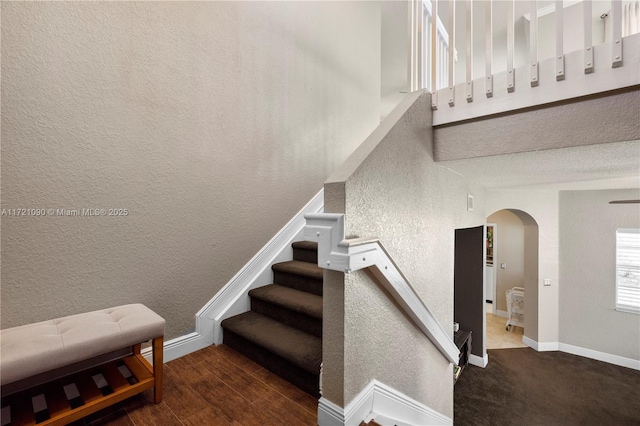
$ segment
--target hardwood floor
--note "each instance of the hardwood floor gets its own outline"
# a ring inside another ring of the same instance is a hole
[[[311,396],[224,345],[209,347],[165,364],[164,375],[164,398],[160,404],[153,404],[153,391],[147,391],[122,403],[87,418],[74,425],[110,425],[114,426],[151,425],[192,425],[196,426],[211,425],[219,426],[232,425],[244,426],[263,425],[317,425],[317,400]]]
[[[524,328],[512,326],[508,332],[505,328],[507,320],[508,319],[488,313],[486,315],[486,349],[497,349],[512,348],[527,347],[522,341]]]

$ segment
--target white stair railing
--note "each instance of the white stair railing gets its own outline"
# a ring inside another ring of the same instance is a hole
[[[459,359],[459,350],[450,337],[393,261],[377,238],[357,238],[345,239],[344,222],[344,214],[317,213],[304,215],[307,221],[304,231],[304,240],[318,242],[318,267],[348,273],[363,269],[368,268],[410,318],[451,363],[457,364]]]
[[[432,93],[433,125],[438,125],[506,112],[640,85],[640,1],[611,0],[608,12],[594,18],[593,13],[600,14],[601,2],[592,4],[590,0],[558,0],[553,4],[540,9],[537,1],[506,0],[475,2],[471,0],[411,0],[409,18],[410,38],[409,90],[429,89]],[[455,67],[458,51],[464,52],[466,72],[462,81],[456,81]],[[476,56],[484,50],[485,67],[483,76],[474,77],[474,45]],[[485,33],[481,39],[473,39],[473,24],[484,24]],[[506,45],[506,54],[494,59],[495,44],[502,46]],[[517,28],[521,28],[524,23],[526,41],[514,37]],[[464,9],[464,22],[456,23],[456,7]],[[444,8],[449,17],[447,25],[440,20],[439,11]],[[514,16],[516,9],[528,11],[524,16]],[[577,51],[575,40],[584,40],[583,47]],[[463,34],[463,43],[456,43],[455,34]],[[528,58],[527,63],[516,64],[516,58]],[[549,51],[549,42],[554,40],[555,48]],[[493,33],[499,22],[501,33]],[[543,17],[546,30],[540,30]],[[555,18],[550,25],[550,14],[555,14]],[[565,12],[566,7],[572,7],[571,12]],[[594,21],[599,25],[595,32]],[[607,33],[603,43],[602,34]]]
[[[411,43],[410,54],[409,79],[411,91],[427,88],[432,91],[447,87],[449,74],[449,63],[446,58],[449,54],[449,35],[442,22],[438,17],[435,27],[432,23],[434,14],[437,14],[437,2],[432,3],[428,0],[422,1],[413,1],[410,8],[409,26],[411,34],[410,43]]]

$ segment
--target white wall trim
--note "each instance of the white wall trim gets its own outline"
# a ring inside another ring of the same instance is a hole
[[[451,363],[457,364],[459,356],[459,351],[452,339],[409,283],[377,238],[359,238],[345,239],[344,214],[334,214],[323,213],[305,215],[308,224],[304,229],[304,240],[318,242],[318,267],[349,273],[362,269],[368,268],[404,311],[430,340]]]
[[[640,84],[640,34],[635,34],[624,38],[622,46],[624,62],[622,67],[612,68],[610,42],[593,46],[594,62],[594,73],[584,74],[584,50],[579,50],[564,54],[566,79],[558,83],[554,78],[546,82],[541,81],[539,86],[533,87],[529,84],[529,63],[515,69],[515,92],[509,93],[507,89],[507,71],[493,74],[493,98],[484,97],[485,86],[484,77],[473,79],[473,102],[466,102],[466,82],[456,83],[455,89],[454,107],[449,107],[449,88],[439,89],[435,98],[438,104],[433,113],[433,126],[435,126],[507,112],[513,112],[520,109],[552,103],[634,86]],[[556,59],[553,57],[539,62],[538,67],[540,76],[555,76]]]
[[[323,397],[321,397],[318,403],[318,410],[317,421],[319,426],[324,426],[345,425],[345,420],[344,409]]]
[[[485,353],[483,357],[478,356],[473,354],[470,354],[469,361],[470,364],[479,367],[484,368],[487,366],[488,362],[488,355]]]
[[[537,351],[559,351],[592,359],[636,370],[640,370],[640,360],[629,358],[581,347],[559,342],[537,342],[523,335],[523,343]]]
[[[393,424],[398,426],[411,425],[453,425],[453,420],[392,388],[373,379],[345,408],[345,426],[359,425],[363,420],[367,421],[373,419],[379,422],[384,419],[384,424]]]
[[[507,311],[499,310],[496,309],[496,311],[495,315],[500,316],[498,317],[509,318],[508,313]]]
[[[163,349],[163,360],[165,363],[173,360],[211,345],[202,335],[196,332],[193,332],[186,335],[180,336],[174,339],[164,342]],[[147,347],[140,352],[148,362],[152,364],[152,347]]]
[[[612,364],[636,370],[640,370],[640,360],[623,357],[594,350],[563,343],[559,343],[559,350],[568,353]]]
[[[552,351],[559,351],[559,342],[539,342],[532,339],[526,336],[523,336],[522,341],[524,344],[539,352]]]
[[[211,345],[222,343],[222,332],[220,324],[226,318],[249,310],[249,302],[248,291],[253,288],[268,284],[272,281],[271,265],[280,261],[290,260],[292,256],[291,243],[302,238],[303,229],[306,224],[304,214],[321,212],[324,207],[324,189],[322,189],[240,270],[195,316],[195,331],[168,341],[164,342],[164,362],[168,362]],[[145,358],[151,362],[151,348],[145,348],[142,353]]]
[[[547,351],[558,351],[559,349],[559,343],[557,342],[538,342],[538,351],[542,352]]]
[[[523,334],[522,342],[526,345],[535,350],[538,351],[538,342],[524,335]]]
[[[372,419],[371,415],[374,410],[374,404],[375,400],[374,395],[376,391],[376,384],[380,383],[375,380],[372,380],[361,391],[346,407],[344,411],[345,415],[345,425],[359,425],[361,421],[365,420],[367,418]]]
[[[393,424],[398,426],[421,425],[453,425],[452,419],[412,399],[392,388],[373,379],[344,409],[321,397],[318,406],[318,426],[333,426],[337,425],[356,426],[365,421],[373,419],[384,424]]]

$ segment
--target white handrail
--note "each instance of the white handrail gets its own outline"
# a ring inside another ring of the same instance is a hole
[[[459,352],[458,348],[391,258],[381,243],[377,238],[355,238],[345,239],[344,224],[344,214],[317,213],[304,215],[307,221],[304,231],[304,240],[318,242],[318,267],[348,273],[363,269],[368,268],[420,329],[451,363],[458,364]]]

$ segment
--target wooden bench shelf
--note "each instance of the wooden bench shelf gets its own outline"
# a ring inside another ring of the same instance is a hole
[[[25,425],[64,425],[77,420],[141,392],[154,387],[155,383],[152,366],[139,353],[114,361],[8,396],[2,400],[2,425],[20,426]],[[43,398],[39,395],[45,396],[47,410],[34,413],[34,404],[31,398]],[[74,383],[80,397],[69,401],[63,387]],[[108,387],[99,388],[94,379],[98,375],[102,375]]]

